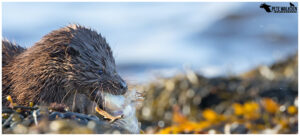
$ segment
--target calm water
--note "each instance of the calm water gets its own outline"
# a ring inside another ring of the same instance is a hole
[[[294,13],[283,14],[267,13],[263,9],[259,7],[261,3],[3,3],[2,35],[10,40],[15,41],[25,47],[30,47],[44,35],[51,31],[59,28],[71,23],[76,23],[93,28],[105,36],[107,40],[113,49],[119,71],[125,78],[131,82],[142,82],[151,80],[155,75],[164,76],[170,76],[188,69],[192,69],[208,77],[219,76],[225,76],[229,74],[239,74],[257,66],[264,64],[269,65],[278,60],[283,59],[289,55],[297,53],[298,25],[298,15]],[[266,3],[273,6],[289,6],[289,3]]]

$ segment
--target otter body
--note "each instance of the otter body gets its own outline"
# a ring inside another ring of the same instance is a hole
[[[116,70],[115,61],[111,49],[104,38],[96,32],[90,29],[77,25],[72,25],[53,31],[45,36],[38,42],[34,44],[31,48],[25,49],[15,44],[12,44],[7,41],[2,41],[3,54],[2,81],[2,102],[4,106],[8,104],[5,98],[7,95],[11,95],[13,99],[17,104],[27,106],[31,102],[38,104],[43,104],[60,103],[69,107],[72,111],[89,114],[90,113],[95,113],[94,106],[98,106],[103,109],[110,109],[105,106],[104,94],[109,94],[117,96],[123,96],[127,91],[127,86],[125,82],[119,75]]]

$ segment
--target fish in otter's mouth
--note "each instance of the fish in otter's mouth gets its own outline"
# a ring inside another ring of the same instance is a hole
[[[139,93],[134,90],[129,90],[131,91],[127,91],[124,95],[115,95],[108,93],[105,92],[101,94],[99,93],[95,94],[100,96],[102,100],[103,100],[100,109],[97,111],[98,105],[95,107],[97,112],[106,118],[109,118],[110,120],[113,124],[111,125],[119,127],[121,126],[127,130],[132,133],[139,133],[140,129],[139,128],[138,121],[135,114],[136,110],[135,108],[139,102],[143,100],[143,96]]]
[[[116,87],[111,89],[108,88],[115,86],[112,84],[111,83],[110,87],[106,87],[107,89],[108,90],[104,90],[105,87],[101,86],[103,85],[101,84],[99,89],[95,89],[90,92],[87,92],[90,94],[83,93],[86,95],[87,95],[90,100],[94,102],[98,106],[102,109],[104,110],[107,108],[109,108],[111,110],[118,109],[116,108],[121,109],[124,105],[125,99],[124,95],[126,94],[128,88],[127,87],[126,83],[122,80],[121,82],[120,80],[120,89],[118,90],[112,90],[118,87]],[[113,114],[118,114],[114,112]],[[114,102],[114,104],[111,103]]]
[[[144,99],[141,93],[138,92],[134,90],[129,90],[123,95],[114,95],[107,93],[104,94],[104,109],[114,116],[118,116],[122,115],[122,119],[118,120],[113,124],[116,125],[121,125],[125,126],[126,129],[131,131],[133,133],[139,133],[139,130],[138,121],[135,114],[136,114],[136,106]]]

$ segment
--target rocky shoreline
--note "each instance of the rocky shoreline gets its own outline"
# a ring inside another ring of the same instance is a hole
[[[177,75],[171,78],[165,78],[159,79],[146,85],[134,85],[133,88],[144,91],[145,97],[143,104],[137,111],[138,118],[141,123],[141,128],[144,133],[238,133],[242,134],[247,133],[298,133],[298,53],[283,61],[279,62],[270,66],[262,66],[239,76],[231,77],[226,77],[206,78],[192,71]],[[35,105],[30,107],[2,108],[2,133],[8,134],[13,133],[127,133],[124,131],[110,126],[108,122],[104,121],[99,117],[92,115],[86,115],[65,110],[60,111],[46,107]]]

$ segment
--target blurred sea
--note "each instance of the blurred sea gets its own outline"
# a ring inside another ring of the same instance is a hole
[[[294,13],[268,13],[263,9],[258,7],[263,3],[151,3],[60,3],[2,3],[2,33],[3,37],[16,42],[25,47],[30,47],[43,36],[51,31],[72,23],[76,23],[93,28],[103,35],[111,46],[113,50],[120,74],[127,80],[132,83],[137,83],[152,80],[156,76],[171,76],[188,68],[196,71],[208,77],[233,75],[245,72],[259,65],[269,65],[290,55],[298,52],[298,15]],[[266,3],[273,6],[289,6],[289,3]],[[299,3],[294,3],[296,7]]]

